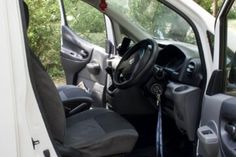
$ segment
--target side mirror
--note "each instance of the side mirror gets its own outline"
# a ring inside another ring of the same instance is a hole
[[[122,57],[127,51],[129,48],[131,41],[132,40],[126,37],[124,37],[122,43],[119,45],[117,47],[118,54]]]
[[[229,81],[228,79],[229,83],[231,83],[236,84],[236,52],[235,52],[232,58],[231,62],[231,66],[229,74]]]

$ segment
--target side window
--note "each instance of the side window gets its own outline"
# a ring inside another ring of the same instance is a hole
[[[66,17],[69,27],[75,32],[82,38],[92,43],[101,47],[105,48],[106,34],[105,22],[103,14],[98,10],[92,6],[80,0],[64,0],[64,4],[66,15]]]
[[[236,95],[236,52],[236,47],[235,43],[236,35],[236,3],[235,1],[229,12],[227,16],[227,40],[225,58],[224,70],[225,72],[225,91],[226,93]]]

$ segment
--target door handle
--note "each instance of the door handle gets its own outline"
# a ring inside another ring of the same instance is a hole
[[[227,123],[225,126],[225,130],[230,136],[233,140],[236,140],[236,126],[233,124]]]
[[[68,58],[68,55],[71,59],[84,60],[85,60],[89,58],[89,52],[88,54],[85,50],[81,50],[77,52],[78,51],[74,51],[67,48],[63,48],[62,46],[61,50],[62,54],[67,56]]]
[[[88,53],[85,52],[85,50],[80,50],[78,54],[80,54],[83,58],[84,59],[88,57]]]
[[[99,74],[100,70],[100,64],[95,61],[92,61],[86,65],[87,68],[89,72],[95,75]]]

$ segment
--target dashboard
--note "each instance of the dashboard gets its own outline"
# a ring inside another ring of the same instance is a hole
[[[156,63],[157,65],[162,67],[167,70],[171,77],[170,78],[171,80],[190,85],[196,86],[200,86],[200,84],[203,78],[202,72],[201,63],[198,51],[197,50],[192,48],[185,45],[176,45],[171,44],[167,45],[159,45],[161,48]]]
[[[159,44],[160,49],[156,64],[160,67],[168,71],[169,77],[167,77],[168,81],[166,89],[164,95],[165,100],[164,101],[163,109],[164,113],[173,118],[176,124],[179,129],[186,133],[190,141],[194,140],[198,122],[198,116],[200,112],[200,101],[201,87],[201,83],[203,79],[203,71],[201,66],[201,62],[199,54],[198,49],[192,45],[174,43],[170,44]]]
[[[152,92],[154,85],[163,85],[164,88],[162,100],[163,104],[162,113],[172,118],[175,122],[177,127],[182,131],[187,134],[189,140],[194,141],[200,113],[201,105],[201,97],[204,73],[199,54],[197,46],[170,41],[157,41],[159,49],[158,53],[159,53],[154,66],[161,67],[166,73],[166,77],[164,77],[164,81],[158,80],[155,76],[147,77],[147,81],[143,83],[144,86],[137,85],[127,89],[118,89],[112,84],[107,86],[106,99],[108,107],[113,110],[122,115],[150,115],[156,113],[155,107],[156,103],[154,96]],[[115,60],[119,60],[120,56],[119,58]],[[145,105],[150,104],[152,105]]]

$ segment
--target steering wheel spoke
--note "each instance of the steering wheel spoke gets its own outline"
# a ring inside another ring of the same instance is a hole
[[[158,54],[159,53],[158,48],[156,41],[155,41],[151,39],[147,39],[141,41],[136,44],[130,49],[128,50],[120,61],[114,73],[113,81],[115,85],[119,88],[128,88],[140,82],[144,77],[150,70],[154,65]]]

